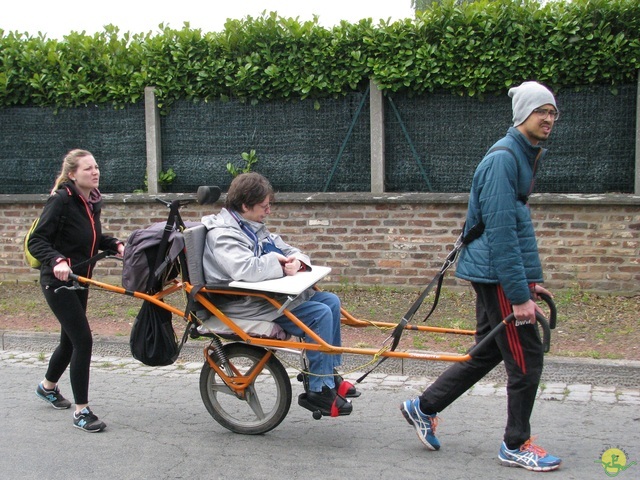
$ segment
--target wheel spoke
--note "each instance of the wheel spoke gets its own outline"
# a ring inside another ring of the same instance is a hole
[[[211,385],[211,391],[214,393],[220,393],[235,396],[235,392],[225,384],[223,383],[218,383]]]
[[[246,399],[247,403],[255,414],[258,419],[265,419],[265,414],[263,410],[256,390],[253,385],[249,387],[245,390]]]

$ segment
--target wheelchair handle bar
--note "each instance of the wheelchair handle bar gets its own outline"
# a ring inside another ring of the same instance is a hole
[[[543,337],[542,341],[545,353],[549,353],[550,347],[551,329],[555,328],[556,324],[556,318],[557,312],[555,304],[549,295],[540,295],[540,298],[548,305],[550,313],[548,321],[541,313],[536,312],[536,321],[541,326],[543,333]],[[515,320],[515,316],[512,312],[499,324],[494,328],[478,343],[467,353],[473,358],[475,353],[482,351],[488,344],[492,342],[499,333],[505,328],[507,324]]]

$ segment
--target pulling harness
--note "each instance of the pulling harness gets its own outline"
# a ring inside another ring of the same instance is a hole
[[[392,340],[389,351],[393,351],[397,348],[406,325],[410,322],[415,314],[421,306],[426,298],[435,286],[434,300],[431,308],[423,320],[424,323],[431,315],[437,306],[445,274],[450,267],[455,263],[461,250],[470,243],[478,238],[483,234],[485,227],[484,223],[480,222],[470,228],[466,235],[464,233],[464,225],[461,233],[455,243],[453,248],[449,253],[439,271],[434,277],[398,323],[391,334],[384,343]],[[356,380],[356,383],[360,383],[389,357],[382,357],[369,371]]]

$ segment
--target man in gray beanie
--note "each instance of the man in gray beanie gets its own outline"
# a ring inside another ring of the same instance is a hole
[[[559,115],[555,98],[547,88],[536,82],[525,82],[507,92],[512,99],[513,123],[506,135],[489,150],[474,173],[465,226],[465,236],[473,226],[481,230],[482,234],[462,249],[456,270],[457,277],[470,281],[476,293],[476,342],[480,341],[505,318],[513,312],[515,319],[499,333],[488,347],[468,361],[453,364],[417,398],[403,402],[400,407],[405,419],[415,428],[419,438],[429,450],[439,450],[440,444],[436,437],[437,415],[503,361],[507,372],[507,424],[498,456],[500,463],[506,466],[522,467],[534,471],[549,471],[558,469],[562,461],[532,442],[530,420],[542,371],[544,351],[536,325],[536,312],[543,313],[535,302],[541,294],[552,295],[539,284],[543,281],[542,269],[527,200],[533,189],[536,170],[545,152],[538,144],[548,138]]]
[[[517,127],[526,121],[533,111],[544,105],[553,106],[556,112],[558,111],[554,96],[548,89],[539,83],[530,81],[522,83],[520,86],[511,88],[507,94],[512,98],[513,121],[514,127]]]

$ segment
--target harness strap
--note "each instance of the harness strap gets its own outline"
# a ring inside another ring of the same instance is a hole
[[[448,255],[439,272],[435,275],[427,286],[395,327],[392,333],[387,340],[392,339],[392,343],[388,351],[394,351],[397,347],[399,343],[403,332],[406,326],[411,320],[433,288],[436,287],[433,303],[429,312],[423,320],[424,323],[430,316],[437,306],[442,286],[445,273],[455,262],[460,251],[467,245],[482,235],[485,227],[483,223],[479,223],[470,228],[466,235],[464,233],[466,222],[463,226],[462,232],[456,241],[454,247]],[[356,380],[356,383],[360,383],[365,378],[389,357],[382,357],[369,371]]]
[[[529,196],[530,196],[533,190],[535,182],[535,172],[536,166],[542,154],[542,148],[538,152],[534,161],[534,177],[531,182],[527,195],[518,195],[518,200],[527,205]],[[516,167],[517,165],[517,158],[514,152],[510,148],[503,146],[496,146],[489,150],[486,155],[488,155],[496,151],[506,151],[516,159]]]
[[[205,284],[193,285],[191,292],[188,295],[188,299],[187,304],[185,310],[184,319],[186,323],[192,322],[191,317],[191,313],[194,308],[196,303],[195,296],[204,288]]]
[[[183,223],[179,212],[180,204],[178,200],[173,200],[170,205],[170,212],[164,228],[162,237],[158,247],[158,252],[153,269],[150,273],[147,284],[146,292],[154,292],[159,276],[159,272],[161,273],[166,265],[166,257],[168,253],[168,245],[171,234],[175,229],[183,225]]]
[[[187,339],[192,329],[194,322],[192,319],[191,313],[195,306],[196,302],[195,297],[205,286],[203,283],[198,285],[194,285],[191,291],[188,295],[188,299],[187,304],[185,308],[185,313],[183,318],[187,325],[183,334],[180,342],[178,345],[178,355],[181,350]]]
[[[441,269],[435,276],[396,326],[389,338],[393,338],[390,351],[394,351],[398,345],[402,334],[406,326],[420,307],[433,288],[436,287],[433,304],[430,310],[423,320],[424,323],[430,316],[437,306],[445,273],[455,262],[460,251],[467,245],[481,236],[486,228],[484,224],[481,220],[465,233],[466,222],[463,226],[462,233],[457,240],[452,251],[448,255]],[[355,382],[359,383],[389,357],[382,357],[373,367]],[[486,155],[499,150],[506,151],[516,159],[515,153],[510,148],[502,146],[496,146],[488,151]],[[521,195],[517,199],[525,204],[528,202],[528,195]],[[542,150],[540,150],[535,160],[536,164],[541,155]],[[533,186],[533,181],[528,193],[531,193]]]

